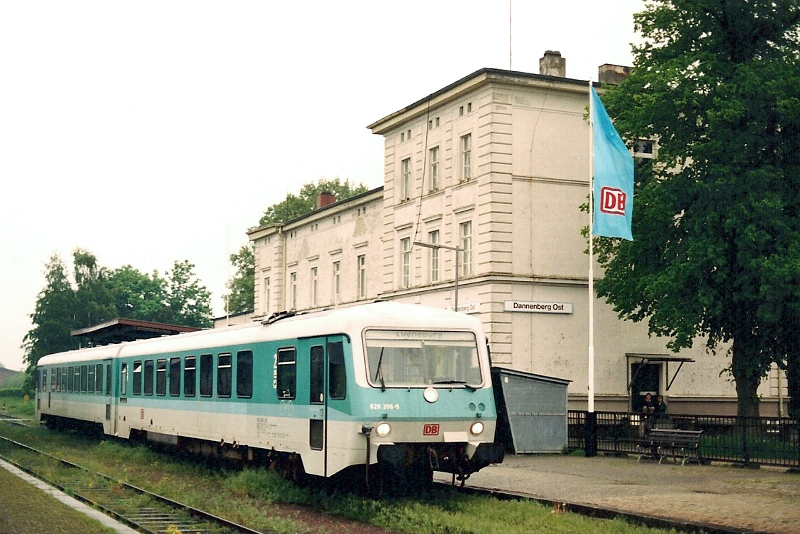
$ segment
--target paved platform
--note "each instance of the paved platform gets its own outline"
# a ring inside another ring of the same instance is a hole
[[[788,473],[786,469],[769,468],[751,469],[715,463],[708,465],[689,464],[682,466],[666,460],[662,464],[652,461],[637,462],[635,457],[543,455],[508,455],[502,464],[490,466],[471,476],[464,486],[514,492],[553,503],[567,503],[674,521],[720,527],[724,531],[786,533],[800,533],[800,474]],[[449,477],[437,475],[437,480],[450,481]]]

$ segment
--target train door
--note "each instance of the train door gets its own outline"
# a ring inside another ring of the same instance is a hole
[[[104,385],[105,393],[105,420],[103,424],[105,433],[113,435],[116,431],[116,415],[118,404],[118,395],[115,394],[114,389],[115,377],[117,372],[114,366],[115,360],[109,359],[102,361],[105,377]]]
[[[316,471],[323,476],[327,476],[328,417],[329,409],[334,408],[345,399],[346,381],[344,371],[343,336],[330,336],[332,337],[310,339],[309,350],[309,402],[310,406],[309,419],[309,443],[310,455],[307,469],[312,464],[318,467]]]

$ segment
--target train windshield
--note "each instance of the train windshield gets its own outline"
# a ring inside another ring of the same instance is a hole
[[[367,357],[369,380],[372,385],[380,387],[433,386],[439,385],[451,387],[461,385],[468,388],[479,387],[483,382],[479,363],[476,336],[471,332],[451,331],[403,330],[367,330],[364,337]]]

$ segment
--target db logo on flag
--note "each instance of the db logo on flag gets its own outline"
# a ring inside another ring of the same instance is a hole
[[[625,209],[627,197],[626,193],[621,189],[609,187],[602,187],[600,191],[600,211],[606,214],[617,215],[625,215]]]
[[[423,435],[428,436],[434,436],[439,434],[439,424],[425,424],[423,430]]]

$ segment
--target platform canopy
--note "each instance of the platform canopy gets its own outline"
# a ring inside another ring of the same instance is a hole
[[[123,318],[117,318],[100,324],[72,331],[71,336],[78,338],[83,347],[104,345],[176,334],[200,330],[201,328],[174,325]]]
[[[653,363],[665,363],[666,375],[669,380],[666,389],[668,392],[677,375],[684,363],[692,363],[696,361],[691,358],[675,356],[664,354],[652,354],[626,353],[626,357],[630,360],[640,360],[636,363],[646,364]],[[679,364],[670,380],[669,365],[670,362]],[[628,391],[630,391],[631,386],[636,378],[636,374],[628,381]]]

